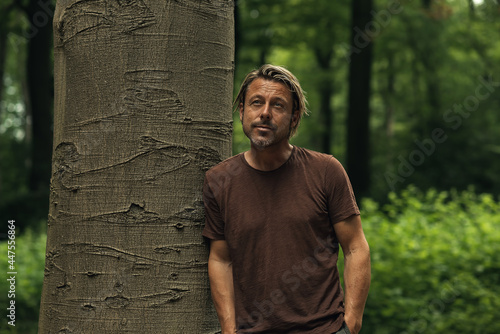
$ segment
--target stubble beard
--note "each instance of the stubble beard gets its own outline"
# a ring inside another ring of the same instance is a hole
[[[252,145],[258,149],[263,149],[273,144],[275,137],[273,133],[268,139],[255,138],[259,136],[253,134],[254,129],[252,125],[250,124],[248,129],[245,125],[243,128],[244,133],[250,141]]]
[[[249,137],[251,142],[257,149],[261,150],[273,145],[274,143],[274,135],[273,137],[266,140],[261,139],[257,139],[250,137]]]
[[[246,136],[247,136],[254,147],[259,150],[262,150],[269,147],[279,143],[284,140],[288,141],[290,134],[291,129],[288,129],[288,132],[282,136],[276,132],[271,133],[268,138],[258,138],[262,137],[253,133],[254,129],[252,125],[250,125],[250,129],[243,127],[244,132]]]
[[[267,139],[262,139],[256,138],[258,135],[253,134],[254,126],[261,125],[265,125],[270,126],[272,125],[266,122],[262,122],[258,124],[254,124],[250,123],[247,128],[243,123],[243,131],[254,147],[259,150],[263,150],[264,149],[280,142],[284,140],[288,141],[290,138],[290,134],[292,129],[291,126],[291,120],[286,135],[280,136],[278,129],[273,127],[273,131]]]

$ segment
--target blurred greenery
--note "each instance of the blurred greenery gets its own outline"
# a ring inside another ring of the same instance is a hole
[[[363,332],[368,333],[471,333],[500,333],[500,324],[496,319],[500,305],[500,264],[497,259],[500,249],[500,232],[497,227],[500,223],[500,202],[489,194],[478,195],[472,190],[460,191],[438,191],[432,188],[424,193],[414,186],[410,186],[399,194],[389,193],[388,203],[382,206],[370,199],[364,199],[362,216],[365,233],[371,248],[372,272],[372,282],[363,321]]]
[[[365,27],[351,27],[351,3],[326,0],[236,0],[236,26],[235,93],[247,72],[265,63],[282,64],[296,74],[307,93],[311,115],[304,118],[293,144],[333,154],[342,162],[346,163],[350,52],[363,52],[363,47],[350,43],[354,33],[367,35],[373,46],[371,78],[369,152],[371,181],[365,198],[359,198],[366,234],[372,249],[373,280],[364,320],[364,333],[434,333],[465,332],[498,333],[500,329],[493,318],[499,306],[499,265],[494,256],[499,253],[499,238],[500,152],[500,2],[496,0],[471,0],[373,1],[372,22]],[[32,154],[35,143],[49,145],[51,140],[37,137],[32,117],[41,114],[39,104],[30,101],[30,89],[46,89],[49,84],[28,73],[29,48],[40,34],[29,33],[34,10],[49,16],[51,7],[37,9],[36,5],[54,5],[55,1],[21,0],[0,0],[0,206],[2,220],[15,219],[18,223],[18,292],[16,296],[19,324],[12,333],[36,333],[37,312],[43,272],[48,185],[45,190],[33,183],[33,172],[41,168]],[[233,154],[248,150],[248,142],[241,129],[238,113],[234,113]],[[0,305],[6,305],[6,295],[1,292]],[[0,281],[0,291],[5,291],[7,281]],[[5,238],[5,222],[0,233],[0,240]],[[0,332],[11,333],[1,326]]]
[[[39,304],[44,275],[45,252],[46,242],[46,233],[45,229],[36,230],[28,227],[23,234],[15,237],[15,261],[14,265],[17,273],[15,283],[15,298],[10,299],[7,293],[9,290],[9,282],[5,279],[0,279],[0,304],[2,307],[0,326],[0,334],[14,333],[25,334],[37,333]],[[0,242],[0,248],[3,254],[0,258],[1,267],[6,273],[9,266],[7,255],[7,241]],[[11,320],[6,317],[8,312],[6,309],[11,300],[15,300],[15,326],[11,326],[6,323]]]

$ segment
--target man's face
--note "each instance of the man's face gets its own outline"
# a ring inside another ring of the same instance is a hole
[[[292,117],[293,109],[293,99],[292,94],[288,88],[282,83],[268,80],[261,78],[256,78],[248,87],[245,99],[245,104],[240,104],[239,108],[240,112],[240,117],[245,135],[247,136],[255,147],[261,149],[282,143],[288,141],[291,129],[297,124],[297,114]]]

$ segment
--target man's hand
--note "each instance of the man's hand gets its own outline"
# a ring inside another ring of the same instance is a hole
[[[361,329],[361,322],[357,322],[356,320],[351,318],[346,315],[344,318],[344,320],[351,334],[358,334]]]

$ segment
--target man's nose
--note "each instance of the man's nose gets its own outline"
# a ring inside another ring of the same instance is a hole
[[[262,111],[261,116],[262,119],[266,119],[268,120],[272,118],[271,105],[268,103],[266,103],[263,107]]]

